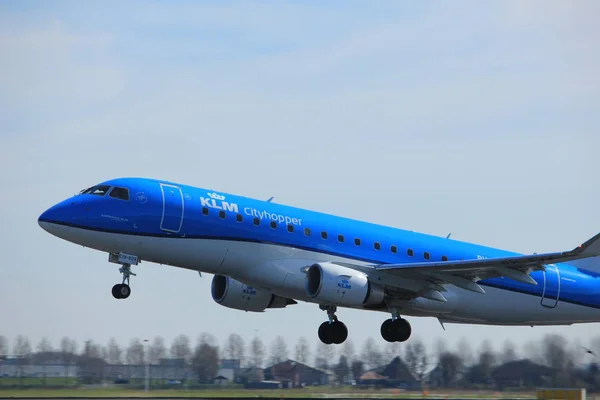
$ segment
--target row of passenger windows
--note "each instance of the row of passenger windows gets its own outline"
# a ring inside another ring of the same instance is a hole
[[[293,224],[287,224],[287,231],[292,233],[296,230]],[[391,253],[397,254],[398,250],[397,246],[391,244],[390,249]],[[220,219],[226,219],[226,214],[224,210],[220,210],[218,214]],[[325,231],[321,231],[320,236],[323,240],[328,239],[328,233]],[[311,228],[304,228],[303,231],[305,236],[311,236]],[[253,219],[253,224],[257,226],[260,225],[261,218],[255,217]],[[338,233],[337,238],[338,242],[343,243],[345,242],[345,237]],[[277,229],[277,221],[270,221],[269,224],[272,229]],[[382,245],[378,242],[374,242],[373,245],[374,249],[380,250]],[[208,215],[210,210],[206,207],[202,207],[202,215]],[[243,222],[243,216],[240,214],[236,214],[236,222]],[[361,245],[361,238],[354,238],[353,242],[357,246]],[[413,249],[407,249],[406,254],[411,257],[415,255]],[[429,252],[424,252],[423,256],[426,260],[430,260],[431,256]],[[448,261],[448,257],[444,255],[441,258],[442,261]]]

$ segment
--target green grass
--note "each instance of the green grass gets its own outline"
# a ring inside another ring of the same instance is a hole
[[[448,391],[436,393],[429,393],[428,397],[418,392],[397,392],[392,389],[373,390],[359,389],[342,389],[326,387],[313,387],[301,389],[252,390],[234,389],[213,389],[191,390],[180,389],[162,390],[152,390],[147,393],[142,390],[126,389],[118,387],[98,388],[85,387],[66,389],[32,389],[0,388],[0,398],[14,397],[59,398],[75,397],[80,398],[109,397],[119,398],[134,397],[161,397],[214,398],[218,397],[265,398],[324,398],[328,397],[387,398],[455,398],[488,398],[492,399],[505,398],[535,398],[535,393],[509,394],[470,392],[454,392]]]

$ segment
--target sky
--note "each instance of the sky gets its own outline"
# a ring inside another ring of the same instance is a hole
[[[181,332],[194,338],[207,331],[221,340],[234,331],[248,341],[257,333],[268,344],[278,335],[285,336],[291,349],[302,335],[316,346],[318,325],[327,317],[316,305],[304,304],[254,315],[216,305],[210,295],[211,275],[145,263],[133,271],[131,298],[121,302],[111,298],[111,286],[120,281],[118,266],[107,262],[107,255],[59,240],[39,228],[36,218],[52,205],[100,181],[123,176],[153,177],[263,199],[275,196],[275,202],[442,236],[452,231],[453,238],[525,253],[571,249],[600,231],[598,152],[600,145],[600,53],[598,49],[600,3],[594,1],[512,0],[491,2],[311,1],[60,1],[0,1],[0,201],[0,274],[1,334],[13,341],[17,334],[26,334],[35,345],[44,335],[57,346],[62,335],[106,344],[112,336],[125,345],[132,338],[164,337],[168,342]],[[440,337],[452,347],[463,337],[476,348],[486,338],[499,348],[506,338],[524,349],[549,332],[587,343],[599,332],[600,324],[559,327],[499,327],[447,325],[445,332],[435,318],[410,318],[414,337],[431,347]],[[382,349],[385,343],[378,332],[386,314],[342,309],[337,312],[357,349],[371,335]]]

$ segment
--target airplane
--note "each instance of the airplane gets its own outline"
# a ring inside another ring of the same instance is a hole
[[[108,261],[118,265],[123,280],[112,287],[112,297],[124,300],[131,295],[130,279],[134,268],[144,261],[212,274],[211,296],[216,303],[232,309],[254,312],[285,308],[301,302],[314,304],[327,313],[327,319],[318,327],[318,337],[324,344],[341,344],[348,338],[348,328],[337,316],[338,308],[383,312],[390,316],[381,324],[380,333],[386,342],[406,342],[413,330],[406,317],[434,317],[441,323],[517,326],[567,325],[600,322],[600,234],[571,250],[540,254],[523,254],[431,235],[274,203],[271,198],[265,201],[158,179],[124,177],[105,181],[83,190],[46,210],[37,219],[42,229],[59,238],[89,248],[108,253]]]

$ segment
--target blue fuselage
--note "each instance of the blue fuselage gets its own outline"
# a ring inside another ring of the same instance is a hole
[[[116,186],[127,190],[127,196],[88,193],[78,195],[61,202],[44,213],[39,220],[89,230],[130,235],[169,238],[174,240],[207,239],[271,244],[375,264],[386,263],[400,263],[501,257],[519,254],[512,252],[365,222],[229,194],[225,196],[205,189],[150,179],[134,178],[122,178],[103,182],[109,189]],[[600,275],[593,271],[579,269],[568,264],[549,265],[546,271],[535,271],[530,275],[540,284],[536,286],[502,278],[489,279],[477,282],[481,285],[540,297],[545,307],[555,307],[560,301],[600,309]]]

